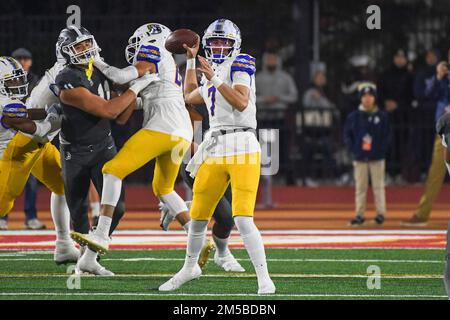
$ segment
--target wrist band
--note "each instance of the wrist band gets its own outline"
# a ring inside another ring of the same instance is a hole
[[[191,70],[194,69],[195,71],[196,65],[196,60],[195,58],[191,58],[186,61],[186,68],[187,70]]]
[[[215,74],[211,79],[210,81],[213,85],[214,87],[219,88],[223,83],[223,81]]]

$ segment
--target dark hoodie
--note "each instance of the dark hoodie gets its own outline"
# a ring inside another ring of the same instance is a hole
[[[356,161],[365,161],[380,160],[385,158],[390,138],[390,127],[387,113],[380,111],[376,106],[371,112],[365,111],[363,111],[361,107],[349,114],[346,120],[344,128],[344,141],[346,145]]]

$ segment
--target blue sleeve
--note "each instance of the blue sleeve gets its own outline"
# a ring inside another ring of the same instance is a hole
[[[256,59],[253,57],[247,54],[239,54],[233,62],[231,66],[230,76],[232,81],[233,79],[233,73],[239,71],[248,73],[251,76],[255,74],[256,70]]]
[[[147,45],[142,45],[139,49],[139,51],[136,58],[137,61],[145,61],[153,63],[156,65],[161,61],[161,56],[160,49],[157,47],[149,44]]]

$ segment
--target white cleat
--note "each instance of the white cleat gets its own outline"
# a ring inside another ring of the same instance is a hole
[[[54,259],[55,263],[58,265],[72,263],[76,263],[80,257],[80,252],[75,246],[74,242],[71,240],[57,240],[55,244]]]
[[[108,270],[97,262],[97,260],[90,261],[90,260],[86,258],[86,255],[83,255],[79,260],[76,266],[75,273],[78,274],[86,273],[93,274],[97,276],[113,276],[116,275],[112,272]]]
[[[224,269],[227,272],[245,272],[245,270],[239,263],[231,253],[230,251],[227,256],[223,257],[219,257],[217,250],[214,257],[214,262],[220,267]]]
[[[179,272],[168,281],[159,287],[159,291],[164,291],[164,292],[177,290],[178,289],[184,284],[192,280],[197,279],[202,275],[202,271],[201,268],[197,265],[195,265],[194,269],[190,272],[184,271],[184,269],[180,270]]]
[[[162,202],[160,202],[158,206],[161,213],[160,223],[160,227],[165,231],[168,231],[170,223],[174,220],[174,218],[171,214],[170,216],[170,209]]]
[[[100,254],[105,254],[109,249],[109,245],[111,240],[110,237],[104,237],[93,232],[88,234],[83,234],[76,232],[71,232],[70,237],[81,246],[86,246],[90,249]]]
[[[258,287],[258,294],[262,295],[271,294],[275,294],[276,290],[276,288],[272,280],[269,277],[269,279],[260,284],[259,282]]]

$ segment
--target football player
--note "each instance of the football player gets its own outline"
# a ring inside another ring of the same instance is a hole
[[[194,156],[189,163],[187,169],[195,179],[193,190],[193,200],[190,212],[191,218],[185,262],[181,270],[168,281],[159,287],[159,291],[172,291],[181,287],[184,283],[200,277],[202,273],[197,261],[205,239],[208,223],[219,201],[230,183],[232,192],[232,212],[235,222],[254,267],[257,275],[259,294],[273,294],[276,290],[268,272],[263,241],[259,231],[253,221],[253,215],[260,175],[260,146],[255,134],[256,126],[255,85],[255,58],[249,55],[240,53],[241,43],[240,29],[232,21],[220,19],[213,22],[206,30],[202,40],[202,44],[207,59],[199,56],[200,66],[198,70],[203,73],[202,84],[198,86],[195,65],[199,42],[192,49],[184,45],[187,52],[187,66],[184,87],[185,103],[196,105],[206,104],[209,112],[210,128]]]
[[[43,108],[52,106],[57,100],[49,89],[49,84],[53,82],[55,74],[60,66],[57,62],[52,69],[48,70],[38,85],[32,92],[26,106],[21,100],[28,95],[26,75],[21,65],[11,57],[0,57],[0,106],[2,113],[1,117],[0,138],[0,216],[6,215],[13,207],[14,201],[22,192],[31,173],[51,191],[51,214],[55,226],[57,237],[54,255],[54,261],[58,264],[73,262],[77,261],[79,253],[69,236],[70,228],[70,218],[64,194],[64,187],[61,172],[61,164],[58,150],[50,142],[57,133],[59,117],[53,107],[48,110],[52,110],[44,121],[34,121],[29,118],[35,115],[39,118],[46,114]]]
[[[450,175],[450,117],[450,113],[446,113],[439,119],[436,125],[436,129],[437,133],[442,137],[442,143],[445,148],[445,157],[444,157],[446,166]],[[450,221],[448,225],[447,236],[447,243],[445,261],[444,281],[448,297],[450,298]]]
[[[165,49],[165,40],[171,32],[166,26],[156,23],[149,23],[138,28],[129,40],[129,44],[125,51],[127,61],[134,66],[128,67],[127,73],[143,66],[150,68],[150,72],[158,75],[159,80],[148,85],[140,94],[144,116],[143,128],[131,137],[113,159],[105,164],[103,168],[103,176],[104,182],[101,203],[102,207],[97,230],[89,235],[76,235],[79,239],[73,238],[79,243],[85,243],[93,250],[102,253],[108,250],[110,239],[105,231],[111,222],[111,217],[119,199],[123,179],[153,159],[156,159],[154,175],[152,185],[154,194],[166,205],[181,224],[187,231],[190,223],[188,209],[184,201],[174,190],[174,186],[183,157],[189,148],[193,135],[189,115],[184,103],[181,79],[172,54]],[[107,74],[111,75],[111,67],[106,66],[100,67]],[[127,75],[115,76],[122,81],[131,80]],[[115,68],[114,72],[121,71]]]
[[[119,97],[112,97],[111,83],[93,64],[99,50],[93,35],[83,27],[71,26],[61,31],[58,42],[66,65],[59,73],[55,80],[63,113],[60,136],[60,145],[63,177],[67,200],[74,228],[77,234],[85,234],[89,232],[88,210],[87,206],[89,189],[91,179],[99,193],[107,182],[102,179],[102,168],[105,163],[114,157],[117,152],[111,135],[110,120],[115,120],[120,124],[129,112],[134,109],[137,94],[156,78],[146,75],[139,78],[125,91]],[[97,252],[86,250],[77,263],[77,272],[87,272],[104,276],[114,275],[102,266],[97,262]],[[107,235],[113,232],[124,212],[123,189],[119,188],[118,200],[119,204],[114,212],[114,219],[110,219],[106,231],[105,226],[101,216],[96,230],[103,230]]]

